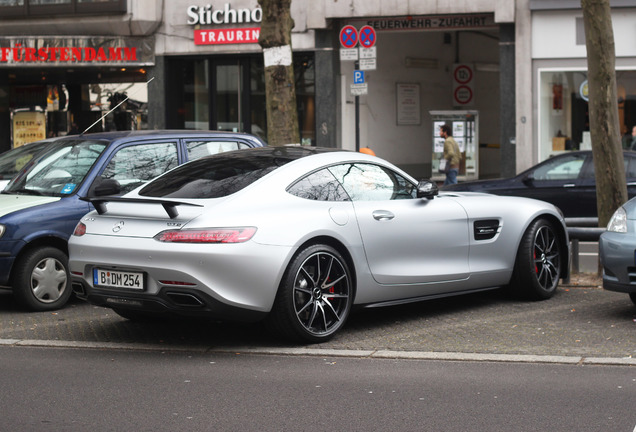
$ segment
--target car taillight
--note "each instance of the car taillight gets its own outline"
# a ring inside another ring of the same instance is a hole
[[[222,228],[173,230],[164,231],[154,236],[155,240],[163,242],[188,243],[241,243],[250,240],[257,231],[256,227],[241,227],[237,228]]]
[[[76,227],[73,233],[74,236],[82,236],[86,234],[86,226],[84,223],[80,222],[76,225]]]

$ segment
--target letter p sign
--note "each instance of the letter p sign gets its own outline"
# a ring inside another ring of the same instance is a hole
[[[354,70],[354,80],[353,78],[354,84],[364,84],[365,82],[364,71],[360,70]]]

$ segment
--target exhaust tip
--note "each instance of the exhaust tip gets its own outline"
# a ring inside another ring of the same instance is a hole
[[[176,305],[186,307],[200,307],[204,306],[204,302],[194,295],[189,293],[166,292],[166,296]]]

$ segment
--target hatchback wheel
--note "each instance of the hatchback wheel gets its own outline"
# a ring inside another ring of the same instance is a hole
[[[562,265],[561,254],[561,244],[553,225],[545,219],[538,219],[531,224],[524,234],[517,254],[512,281],[512,288],[524,296],[534,300],[540,300],[547,299],[553,296],[558,285]]]
[[[314,343],[327,341],[344,325],[349,315],[353,299],[352,279],[347,263],[339,252],[330,246],[320,244],[307,247],[298,253],[287,268],[277,295],[269,320],[274,330],[288,339]]]
[[[33,311],[47,311],[61,308],[66,304],[72,294],[68,264],[68,258],[65,253],[54,247],[41,247],[28,252],[17,261],[12,286],[15,297],[22,306]]]
[[[636,305],[636,293],[629,293],[629,296],[633,303]]]

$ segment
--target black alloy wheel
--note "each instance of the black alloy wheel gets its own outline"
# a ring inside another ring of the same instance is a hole
[[[327,341],[344,325],[349,315],[353,299],[352,277],[346,261],[337,250],[328,245],[318,244],[302,249],[291,262],[284,276],[269,320],[275,331],[292,340],[314,343]]]
[[[540,218],[533,222],[525,232],[518,251],[511,285],[513,289],[529,299],[538,300],[548,299],[553,296],[556,291],[559,281],[562,263],[561,256],[561,242],[553,225],[545,219]]]

